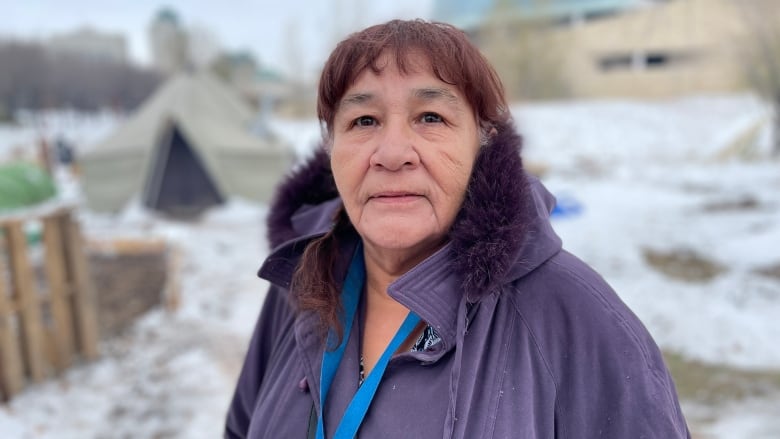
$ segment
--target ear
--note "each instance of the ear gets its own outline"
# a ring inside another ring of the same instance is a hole
[[[480,131],[479,135],[480,143],[480,147],[487,146],[497,133],[497,129],[491,123],[487,122],[480,122]]]
[[[322,141],[321,147],[330,159],[332,155],[333,145],[333,140],[332,136],[326,135],[324,135]]]
[[[328,129],[325,122],[321,121],[320,122],[321,143],[321,147],[327,154],[329,158],[332,154],[333,142],[333,135]]]

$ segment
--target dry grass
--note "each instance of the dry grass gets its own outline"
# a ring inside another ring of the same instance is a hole
[[[691,249],[680,248],[667,251],[656,250],[648,248],[644,248],[642,252],[644,259],[651,267],[669,277],[675,279],[687,282],[697,283],[710,281],[727,270],[725,267],[714,261],[710,260]]]
[[[780,392],[780,370],[743,370],[721,365],[714,365],[687,359],[676,353],[664,352],[665,360],[674,378],[680,398],[686,400],[690,400],[709,405],[715,405],[756,396],[764,396]]]

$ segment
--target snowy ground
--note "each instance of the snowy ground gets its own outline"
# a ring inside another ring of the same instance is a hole
[[[59,137],[77,146],[81,152],[87,150],[100,139],[108,135],[116,125],[124,116],[109,111],[89,114],[66,110],[46,113],[34,113],[24,112],[20,114],[15,124],[0,124],[0,163],[7,159],[14,158],[35,159],[37,152],[36,146],[44,139],[51,146]]]
[[[526,136],[527,161],[547,168],[543,180],[562,203],[581,207],[578,213],[553,219],[566,247],[595,267],[642,319],[661,346],[697,376],[679,375],[676,379],[707,382],[707,373],[733,382],[702,397],[700,392],[684,392],[683,407],[697,439],[780,438],[780,323],[780,278],[760,273],[780,263],[780,161],[717,158],[732,138],[764,115],[765,109],[749,96],[704,97],[652,103],[618,101],[545,104],[513,108],[517,120]],[[237,199],[193,223],[171,222],[133,206],[118,216],[99,215],[83,210],[80,216],[86,233],[93,237],[138,235],[162,237],[181,248],[182,303],[177,311],[152,310],[122,335],[102,343],[100,360],[76,367],[57,378],[29,388],[0,409],[0,438],[219,438],[224,415],[265,286],[254,274],[266,251],[263,222],[266,208]],[[693,251],[721,267],[720,274],[707,281],[676,280],[648,265],[646,252]],[[272,125],[303,154],[316,142],[320,129],[315,122],[276,121]],[[24,139],[23,128],[0,128],[0,158],[12,140]],[[106,131],[112,123],[103,119],[99,124]]]

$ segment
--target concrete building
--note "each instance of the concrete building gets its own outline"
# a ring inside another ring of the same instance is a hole
[[[437,0],[434,4],[433,19],[450,23],[469,32],[478,33],[487,20],[499,12],[502,19],[508,21],[519,21],[542,20],[552,24],[574,24],[609,16],[650,3],[654,0]]]
[[[467,32],[495,67],[503,81],[510,99],[536,99],[567,98],[573,96],[572,85],[566,69],[571,48],[569,29],[617,16],[630,10],[651,4],[650,0],[482,0],[468,1],[464,0],[446,1],[442,0],[435,3],[433,18],[454,24]]]
[[[773,0],[669,0],[663,1],[619,0],[481,0],[473,2],[437,2],[437,11],[446,3],[462,5],[462,14],[440,12],[435,18],[449,21],[466,29],[497,68],[512,98],[664,97],[701,93],[725,93],[746,90],[744,51],[749,48],[753,26],[749,16],[780,15],[780,10]]]
[[[746,51],[756,44],[752,32],[754,25],[750,18],[755,11],[779,17],[780,9],[770,0],[674,0],[649,8],[633,11],[613,18],[592,23],[570,30],[569,41],[571,45],[565,68],[575,96],[590,97],[615,96],[664,97],[687,94],[737,92],[747,89],[745,78]]]

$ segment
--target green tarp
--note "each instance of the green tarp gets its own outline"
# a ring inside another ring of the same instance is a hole
[[[56,193],[56,188],[50,176],[38,166],[31,163],[20,162],[0,165],[0,212],[34,205],[53,197]]]

